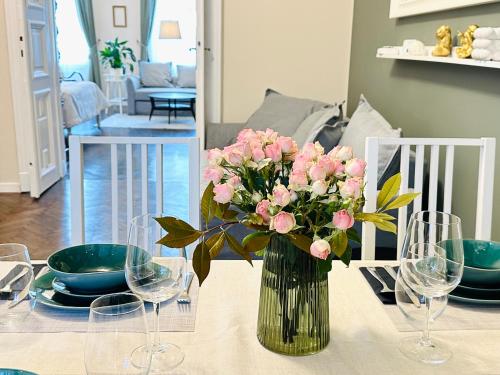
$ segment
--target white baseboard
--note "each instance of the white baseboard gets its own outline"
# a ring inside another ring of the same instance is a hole
[[[0,193],[20,193],[21,191],[21,187],[19,183],[13,183],[0,183]]]

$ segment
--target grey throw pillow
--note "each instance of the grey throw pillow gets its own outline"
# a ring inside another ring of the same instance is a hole
[[[336,146],[337,146],[343,134],[344,129],[348,123],[347,121],[339,121],[333,125],[328,124],[324,124],[319,128],[314,137],[311,141],[320,143],[324,149],[325,153],[329,152]]]
[[[195,88],[196,86],[196,68],[195,66],[183,65],[177,65],[177,84],[179,87],[188,88]]]
[[[325,103],[313,100],[293,97],[283,95],[273,90],[268,89],[263,103],[257,111],[251,116],[247,122],[246,127],[256,130],[264,130],[269,127],[284,136],[292,136],[307,116],[323,108],[332,106]]]
[[[171,72],[172,68],[172,62],[164,63],[152,63],[143,61],[139,61],[139,66],[141,81],[143,86],[150,87],[174,87],[172,83],[172,76]]]
[[[320,109],[320,110],[313,113],[304,119],[295,132],[292,137],[296,142],[300,150],[307,142],[312,142],[321,127],[329,122],[333,119],[338,119],[340,114],[340,108],[336,105],[332,107]]]

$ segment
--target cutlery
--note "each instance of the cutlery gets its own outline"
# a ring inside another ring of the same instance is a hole
[[[29,270],[29,266],[17,265],[13,270],[17,268],[17,272],[16,272],[15,276],[11,276],[12,278],[4,284],[4,286],[0,291],[0,293],[8,293],[12,290],[8,287],[11,287],[14,283],[18,281],[27,274]],[[19,269],[18,266],[22,267],[22,269],[19,273]]]
[[[395,292],[394,291],[394,290],[388,287],[388,286],[386,283],[378,273],[375,267],[367,267],[367,269],[374,278],[375,278],[382,284],[383,288],[379,293]]]
[[[12,283],[14,278],[24,269],[24,265],[20,264],[18,264],[10,270],[0,281],[0,290],[1,290],[5,289],[8,285]]]
[[[31,283],[28,283],[22,291],[18,294],[17,299],[10,302],[8,306],[8,309],[14,308],[16,306],[20,303],[25,300],[25,299],[28,295],[30,290],[30,287]]]
[[[416,294],[402,281],[400,284],[406,294],[417,308],[421,307],[420,301]],[[397,275],[395,271],[391,266],[385,264],[384,268],[389,275],[393,278],[396,283],[397,281]]]
[[[178,304],[189,304],[191,303],[191,299],[188,293],[190,286],[194,276],[194,272],[187,272],[185,278],[184,283],[184,287],[182,292],[177,299]]]

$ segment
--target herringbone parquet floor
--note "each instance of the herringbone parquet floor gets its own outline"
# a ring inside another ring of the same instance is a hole
[[[27,194],[0,194],[0,243],[14,242],[27,244],[32,259],[45,259],[53,252],[71,244],[70,222],[70,189],[68,176],[54,185],[38,199],[33,199]],[[84,155],[85,161],[85,200],[86,236],[87,242],[110,242],[110,229],[111,225],[109,188],[110,184],[109,159],[109,147],[100,145],[90,145],[85,147]],[[188,154],[180,148],[174,148],[164,154],[164,172],[166,189],[165,194],[166,207],[177,215],[183,217],[187,211],[186,199],[182,199],[187,192],[187,169],[185,163]],[[103,128],[102,136],[193,136],[193,131],[142,130],[117,129]],[[73,131],[85,135],[91,125],[87,125]],[[125,163],[119,152],[119,173],[125,169]],[[154,187],[154,173],[150,173],[149,184]],[[120,226],[120,234],[126,233],[126,226],[123,222]],[[140,172],[136,170],[134,183],[138,183]],[[139,206],[139,199],[134,197],[135,207]],[[123,186],[119,185],[119,191],[123,192]],[[148,169],[154,169],[151,164]]]

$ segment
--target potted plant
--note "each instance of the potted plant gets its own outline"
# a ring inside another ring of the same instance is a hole
[[[386,212],[408,205],[419,193],[410,193],[397,196],[401,180],[399,173],[390,178],[379,193],[376,212],[370,213],[363,212],[364,201],[363,192],[366,162],[354,157],[350,147],[338,146],[327,154],[319,143],[307,143],[300,152],[292,138],[280,136],[270,129],[263,131],[245,129],[238,135],[236,143],[222,149],[209,150],[208,165],[204,175],[210,182],[202,197],[201,209],[206,225],[199,230],[174,217],[156,218],[168,234],[157,242],[166,246],[180,248],[201,239],[193,254],[193,266],[201,285],[209,274],[211,260],[217,257],[226,243],[237,254],[252,264],[251,253],[264,256],[257,330],[257,336],[263,346],[275,352],[290,355],[304,355],[316,353],[327,345],[330,337],[329,314],[328,272],[332,269],[332,261],[335,257],[348,266],[352,255],[349,240],[361,242],[353,226],[355,221],[368,221],[383,231],[396,232],[395,218]],[[233,225],[244,225],[255,230],[240,243],[227,231]],[[209,224],[215,216],[219,221],[215,226]]]
[[[105,48],[100,51],[100,55],[102,64],[112,69],[115,76],[119,77],[124,73],[124,69],[127,64],[131,72],[135,71],[134,70],[134,63],[137,61],[133,51],[130,47],[127,46],[128,41],[119,41],[117,37],[115,40],[107,41],[105,43]]]

